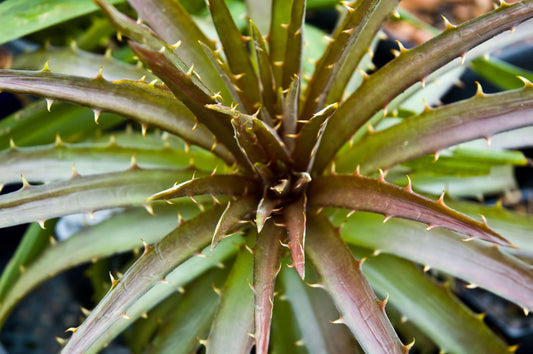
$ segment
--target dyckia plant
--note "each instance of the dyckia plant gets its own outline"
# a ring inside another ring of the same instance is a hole
[[[177,0],[127,0],[140,19],[136,22],[104,0],[94,0],[142,65],[131,65],[103,55],[50,47],[14,58],[13,70],[0,70],[1,90],[46,97],[46,104],[38,102],[2,122],[1,184],[16,183],[24,176],[21,190],[0,196],[0,227],[39,221],[46,231],[31,228],[0,283],[0,321],[4,321],[19,299],[45,279],[71,266],[145,246],[123,275],[111,275],[112,287],[85,319],[63,346],[64,353],[96,352],[127,328],[134,351],[165,352],[196,352],[203,344],[208,353],[329,352],[406,353],[420,343],[433,343],[445,353],[502,353],[515,350],[488,328],[483,319],[466,308],[447,288],[422,271],[433,267],[448,279],[458,278],[499,295],[527,311],[533,308],[533,267],[526,261],[533,253],[532,218],[481,205],[425,194],[474,178],[478,181],[500,168],[528,164],[520,153],[457,144],[517,129],[513,139],[532,141],[520,128],[533,124],[533,85],[524,78],[523,88],[487,95],[482,90],[467,100],[439,107],[439,97],[471,59],[532,34],[531,22],[520,24],[533,16],[533,0],[527,0],[511,5],[502,2],[494,11],[456,27],[446,21],[447,29],[429,41],[408,51],[400,43],[396,58],[373,73],[369,58],[383,23],[395,12],[396,0],[363,0],[339,3],[340,21],[325,43],[305,21],[306,0],[245,0],[248,22],[237,25],[225,0],[207,0],[211,20],[191,16]],[[121,207],[102,223],[86,228],[66,241],[49,243],[39,235],[52,233],[50,220],[69,214]],[[85,114],[83,109],[53,103],[56,99],[91,108],[102,131],[99,139],[86,132],[96,128],[76,128],[74,119]],[[100,112],[110,112],[141,124],[142,132],[112,130],[121,120]],[[39,145],[31,130],[61,132],[53,145]],[[411,326],[393,326],[386,310],[394,321],[402,316]],[[471,195],[484,192],[481,185],[471,187]]]

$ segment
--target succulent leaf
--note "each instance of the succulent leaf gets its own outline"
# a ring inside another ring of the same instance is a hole
[[[70,214],[131,205],[142,205],[148,195],[160,190],[177,179],[188,179],[192,174],[192,170],[150,170],[135,169],[125,171],[89,176],[74,177],[69,180],[41,185],[27,185],[18,191],[0,196],[0,228],[36,220],[44,220]]]
[[[165,0],[148,1],[138,0],[127,0],[137,12],[140,17],[150,25],[165,42],[170,44],[181,43],[176,50],[179,56],[185,63],[189,67],[194,64],[195,68],[199,75],[204,81],[207,87],[220,89],[226,86],[222,80],[208,56],[203,47],[207,47],[211,51],[216,49],[214,45],[199,28],[180,2],[179,1]],[[231,97],[224,89],[221,95],[228,99]],[[175,20],[179,17],[179,21]]]
[[[292,0],[292,6],[290,14],[290,19],[286,28],[286,48],[284,52],[285,53],[281,86],[284,89],[290,88],[295,79],[293,78],[301,76],[301,67],[303,47],[303,37],[306,0]],[[295,92],[299,93],[298,88]],[[290,118],[296,120],[296,117]]]
[[[146,243],[153,244],[173,229],[179,221],[176,215],[176,207],[169,207],[163,205],[154,207],[155,215],[151,216],[144,209],[136,208],[117,215],[97,225],[82,230],[65,241],[56,243],[52,245],[48,235],[51,229],[45,230],[46,236],[45,240],[48,247],[31,262],[25,263],[26,267],[18,280],[8,290],[0,308],[0,323],[3,323],[9,313],[18,300],[47,279],[71,267],[96,259],[138,248],[143,246],[141,235]],[[198,213],[198,208],[190,202],[183,202],[177,205],[183,218],[188,219]],[[108,235],[112,233],[114,237],[110,239]],[[131,237],[135,233],[140,237]],[[83,252],[74,252],[77,250],[83,250]],[[51,226],[47,221],[46,226]]]
[[[246,94],[241,96],[246,112],[251,114],[259,108],[260,98],[258,79],[253,67],[244,42],[240,32],[236,25],[233,21],[228,8],[223,0],[208,0],[208,3],[212,18],[223,48],[236,85]]]
[[[135,156],[134,161],[135,165],[144,168],[165,168],[169,166],[178,169],[183,169],[189,166],[191,160],[196,161],[195,157],[201,158],[199,154],[192,152],[188,154],[179,148],[164,147],[163,140],[159,139],[161,144],[154,147],[142,147],[138,148],[118,143],[85,143],[71,144],[65,143],[46,145],[35,147],[21,147],[0,151],[0,167],[3,173],[0,177],[0,184],[19,183],[21,173],[28,181],[41,182],[47,182],[57,180],[66,180],[75,175],[91,175],[122,171],[132,166],[132,156]],[[138,135],[135,140],[146,139]],[[211,165],[205,165],[206,168],[215,168]]]
[[[380,217],[362,212],[358,212],[350,216],[342,226],[341,233],[347,242],[381,252],[395,255],[415,262],[431,268],[443,270],[467,282],[475,284],[527,308],[531,308],[533,302],[528,294],[532,292],[532,267],[514,257],[509,255],[493,245],[488,245],[475,240],[464,243],[449,231],[440,229],[432,230],[429,234],[419,225],[414,225],[412,221],[393,219],[383,225]],[[351,233],[356,229],[358,233]]]
[[[52,2],[45,0],[22,0],[24,1],[6,2],[0,5],[0,21],[4,24],[0,31],[0,45],[15,39],[76,17],[93,12],[98,8],[90,1],[86,0],[63,0]],[[125,0],[109,0],[110,3],[119,3]],[[38,13],[34,10],[39,7]]]
[[[319,275],[325,287],[330,293],[342,316],[342,323],[346,324],[357,338],[359,343],[365,352],[376,353],[408,353],[408,348],[402,345],[394,329],[385,314],[384,307],[385,303],[378,300],[369,284],[360,269],[361,261],[356,261],[348,248],[324,216],[316,215],[309,223],[307,242],[307,252]]]
[[[292,333],[283,333],[287,340],[283,342],[273,340],[273,349],[287,348],[287,352],[316,354],[325,353],[345,353],[358,354],[362,352],[354,340],[348,328],[342,324],[333,322],[339,318],[339,314],[331,298],[324,290],[317,286],[310,286],[302,281],[296,272],[288,267],[283,266],[280,273],[281,282],[279,300],[275,303],[273,321],[285,319],[289,319],[296,323]],[[283,313],[275,312],[281,307]]]
[[[427,333],[436,343],[441,351],[457,353],[463,352],[476,353],[500,353],[511,352],[504,341],[494,335],[483,321],[483,316],[477,316],[450,293],[450,289],[443,285],[437,284],[413,265],[408,262],[389,255],[379,255],[373,258],[368,250],[357,248],[352,248],[356,257],[370,257],[363,264],[362,268],[370,283],[379,293],[388,294],[390,304],[401,310],[403,316],[420,328],[425,328]],[[461,323],[460,328],[456,323]],[[436,317],[440,321],[435,321]]]
[[[345,3],[347,12],[343,21],[336,30],[326,51],[316,65],[316,70],[305,94],[305,102],[299,119],[308,119],[318,108],[341,100],[345,89],[352,75],[370,46],[371,42],[384,21],[389,15],[397,4],[396,0],[367,0],[358,2],[354,1]]]
[[[146,81],[151,83],[156,77],[143,68],[135,65],[125,63],[112,57],[110,51],[103,55],[81,50],[74,44],[67,48],[55,47],[50,46],[46,48],[22,54],[14,58],[11,69],[24,70],[40,70],[46,65],[50,71],[60,74],[72,75],[93,78],[100,74],[108,81],[114,81],[125,79],[134,81],[139,79],[144,76]]]
[[[211,175],[213,176],[192,179],[176,185],[166,190],[160,192],[149,197],[147,200],[171,199],[180,197],[200,195],[204,194],[219,195],[229,195],[233,196],[246,195],[254,195],[258,190],[254,180],[246,177],[235,175]]]
[[[212,288],[216,281],[221,278],[220,274],[211,272],[205,276],[201,277],[185,290],[184,298],[180,298],[175,307],[171,308],[171,313],[176,315],[165,321],[153,342],[153,351],[159,353],[167,353],[186,354],[197,351],[200,344],[198,339],[206,338],[209,331],[209,328],[219,303],[219,298]]]
[[[383,179],[378,180],[356,175],[332,175],[314,178],[309,189],[310,205],[322,207],[329,206],[346,208],[353,210],[371,211],[385,215],[385,222],[392,217],[399,217],[409,219],[428,224],[428,228],[441,227],[449,229],[474,237],[506,246],[511,245],[508,241],[490,228],[483,222],[479,222],[446,206],[442,200],[435,202],[414,193],[409,185],[405,189],[388,183]]]
[[[526,126],[533,124],[533,116],[531,112],[533,105],[533,84],[527,84],[521,89],[489,95],[480,93],[472,99],[434,109],[430,109],[417,116],[411,117],[396,125],[384,130],[369,135],[357,144],[357,152],[351,152],[341,155],[336,164],[340,171],[353,170],[355,165],[360,164],[363,175],[379,168],[388,169],[399,163],[440,150],[459,143],[479,138],[490,137],[497,133]]]
[[[54,114],[50,114],[47,109],[47,105],[45,100],[40,100],[27,106],[23,109],[7,117],[3,118],[0,122],[0,149],[5,149],[12,148],[12,145],[18,146],[33,146],[41,144],[49,144],[55,141],[59,135],[63,141],[70,142],[76,142],[91,136],[99,129],[111,129],[124,122],[124,118],[113,114],[102,113],[98,125],[94,124],[94,120],[95,112],[85,107],[77,106],[61,102],[54,103]]]
[[[284,221],[286,225],[289,242],[288,244],[293,262],[292,264],[303,281],[305,278],[305,256],[304,252],[305,248],[305,244],[307,219],[307,197],[304,193],[299,199],[284,207],[283,213]]]
[[[244,168],[248,167],[247,161],[237,143],[233,137],[233,129],[229,118],[223,114],[206,108],[207,105],[217,104],[216,99],[210,96],[194,83],[191,75],[178,69],[162,54],[157,51],[152,51],[141,45],[132,42],[130,45],[134,51],[149,67],[157,76],[161,78],[172,91],[180,101],[184,103],[195,115],[198,122],[206,126],[211,132],[217,136],[220,141],[233,155],[241,163]]]
[[[245,241],[244,239],[238,236],[233,237],[222,241],[216,249],[211,251],[209,247],[204,248],[203,252],[195,257],[189,259],[173,270],[165,277],[163,281],[159,282],[127,309],[127,315],[132,320],[141,318],[151,309],[164,299],[182,290],[185,285],[192,281],[195,281],[199,276],[215,267],[219,267],[236,254]],[[93,347],[98,348],[103,346],[127,328],[131,323],[131,321],[118,321],[113,323],[109,329],[98,337]]]
[[[253,257],[247,250],[243,248],[238,255],[222,291],[220,305],[216,314],[207,343],[207,353],[248,353],[253,345],[254,341],[252,336],[254,332],[254,296],[250,285],[253,281],[252,277]],[[238,311],[234,310],[238,307]]]
[[[83,352],[89,349],[106,331],[110,327],[116,322],[123,321],[129,322],[126,310],[151,289],[156,283],[162,279],[175,268],[204,247],[210,242],[211,235],[209,231],[214,228],[223,209],[222,205],[212,208],[185,222],[172,231],[159,241],[148,251],[141,256],[129,269],[92,312],[82,325],[72,336],[63,349],[63,352]]]
[[[293,159],[295,159],[295,168],[299,170],[304,170],[308,172],[312,170],[315,154],[321,141],[324,130],[328,120],[338,107],[338,104],[333,104],[327,106],[323,109],[312,116],[300,130],[294,144],[294,149],[292,153]]]
[[[255,304],[255,349],[257,353],[266,354],[268,352],[272,314],[274,302],[274,289],[277,275],[281,266],[281,242],[284,235],[284,228],[275,225],[274,220],[270,219],[258,235],[254,249],[254,261],[253,268],[254,280],[253,280]]]
[[[464,53],[478,44],[528,19],[533,12],[533,1],[525,0],[510,6],[503,6],[474,20],[465,23],[452,29],[448,29],[439,36],[399,56],[365,80],[358,90],[343,103],[331,118],[324,133],[324,142],[318,150],[314,172],[322,171],[345,142],[378,111],[383,108],[397,95],[417,81],[421,80],[432,71]],[[423,67],[424,71],[419,70]]]
[[[0,89],[8,89],[12,91],[43,96],[49,99],[58,99],[98,109],[117,113],[138,121],[143,124],[152,125],[173,133],[192,143],[208,149],[217,148],[225,160],[229,158],[221,147],[215,146],[215,141],[211,132],[204,127],[198,126],[194,117],[187,108],[180,104],[168,91],[147,83],[123,80],[116,82],[110,82],[100,78],[93,79],[43,72],[0,70]]]

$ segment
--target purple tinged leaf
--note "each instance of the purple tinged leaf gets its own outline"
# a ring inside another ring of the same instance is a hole
[[[312,169],[317,150],[319,146],[328,120],[334,113],[338,107],[337,102],[326,107],[311,117],[300,130],[296,139],[294,149],[291,156],[295,159],[295,169],[300,171],[304,170],[310,172]]]
[[[470,242],[464,242],[451,232],[443,229],[432,230],[430,234],[425,231],[423,226],[406,220],[393,219],[382,225],[380,216],[362,212],[356,212],[346,219],[341,215],[333,217],[335,224],[342,223],[341,234],[346,242],[381,252],[395,255],[432,268],[444,271],[467,282],[475,284],[528,309],[533,309],[533,271],[532,266],[500,250],[499,247],[474,240]]]
[[[485,222],[479,222],[446,206],[441,198],[436,202],[414,193],[409,186],[404,188],[388,183],[383,179],[374,179],[357,175],[331,175],[314,178],[310,184],[309,193],[310,205],[322,207],[331,206],[379,213],[385,215],[385,221],[392,217],[398,217],[417,221],[428,224],[428,229],[439,227],[445,228],[501,245],[512,246],[507,240],[488,227]]]
[[[247,147],[246,149],[252,162],[259,162],[263,163],[280,161],[287,165],[291,164],[291,159],[288,152],[288,149],[283,141],[279,136],[276,130],[255,116],[245,114],[233,108],[218,104],[216,105],[207,105],[206,107],[229,116],[233,117],[232,121],[237,133],[242,134],[240,138],[242,146]],[[252,155],[256,155],[260,156],[260,160],[255,160]],[[254,154],[249,153],[255,150]],[[269,159],[265,160],[266,156]]]
[[[257,229],[259,233],[262,231],[263,227],[268,219],[270,219],[272,215],[271,215],[274,210],[279,206],[280,200],[276,199],[270,199],[265,196],[260,201],[257,207],[256,216],[255,220]]]
[[[288,147],[289,150],[292,150],[294,145],[294,140],[296,136],[299,105],[300,91],[300,78],[294,74],[288,87],[287,92],[283,99],[282,128],[281,126],[282,133],[282,137]]]
[[[351,137],[362,126],[377,112],[382,109],[395,97],[413,84],[422,79],[436,69],[471,49],[486,40],[532,17],[533,13],[533,0],[526,0],[509,6],[504,6],[452,29],[448,29],[433,39],[402,54],[370,76],[339,108],[330,120],[324,134],[323,144],[319,147],[313,172],[322,172],[330,162],[337,152]]]
[[[256,169],[256,172],[266,181],[266,176],[261,173],[261,169],[255,167],[255,165],[259,163],[263,165],[267,164],[269,160],[266,152],[263,146],[258,143],[257,137],[250,128],[249,129],[241,117],[238,114],[231,119],[234,132],[234,137],[237,142],[239,147],[246,158],[250,166]],[[207,107],[211,108],[214,106],[209,106]]]
[[[211,61],[217,72],[230,94],[232,98],[231,102],[235,106],[244,106],[240,98],[241,93],[240,93],[230,77],[232,75],[230,70],[226,63],[221,59],[219,54],[214,52],[210,47],[202,43],[200,43],[209,60]]]
[[[251,62],[245,43],[243,43],[242,35],[233,20],[227,6],[223,0],[208,0],[208,4],[214,24],[223,47],[230,68],[237,86],[243,91],[241,98],[247,113],[253,113],[259,108],[260,98],[258,79]]]
[[[269,340],[273,306],[274,302],[274,291],[277,275],[280,269],[281,247],[282,238],[285,234],[283,228],[275,225],[273,219],[270,219],[257,237],[256,244],[254,248],[254,284],[255,306],[255,345],[256,353],[260,354],[264,354],[268,353]]]
[[[239,147],[233,136],[233,128],[229,118],[223,114],[206,108],[205,106],[218,103],[215,96],[210,96],[200,87],[194,83],[190,74],[182,71],[177,68],[161,53],[157,51],[153,51],[132,41],[130,45],[134,51],[139,57],[156,75],[162,79],[180,101],[184,103],[195,115],[197,120],[208,128],[233,155],[243,168],[249,168],[248,161]]]
[[[325,287],[332,297],[342,316],[340,320],[348,326],[365,352],[370,353],[407,353],[409,349],[401,343],[384,310],[385,301],[379,301],[360,269],[361,263],[354,259],[349,249],[326,218],[320,215],[309,219],[308,232],[306,251],[320,276]]]
[[[125,35],[137,43],[141,44],[150,50],[156,52],[180,71],[189,74],[190,80],[199,88],[209,95],[215,94],[210,88],[206,86],[198,74],[193,70],[194,64],[188,65],[177,55],[175,49],[180,46],[178,42],[174,45],[170,45],[161,39],[150,29],[143,24],[139,24],[120,12],[111,5],[102,0],[95,0],[109,20],[117,29],[118,33]],[[230,99],[229,95],[225,91],[221,91],[219,95]],[[219,89],[224,89],[224,85],[220,85]]]
[[[176,100],[174,96],[164,89],[146,83],[123,80],[115,82],[110,82],[100,78],[92,79],[45,72],[0,70],[0,89],[13,92],[37,95],[52,99],[62,100],[126,116],[143,124],[157,127],[177,135],[192,143],[208,149],[215,148],[215,152],[226,161],[231,161],[225,148],[216,146],[212,133],[204,127],[200,126],[193,129],[198,124],[189,110]]]
[[[63,352],[83,352],[90,347],[93,342],[97,341],[100,335],[117,322],[128,320],[126,309],[133,304],[176,267],[207,245],[210,241],[213,229],[216,225],[224,208],[223,204],[219,205],[182,224],[158,242],[137,260],[90,314],[84,322],[72,336],[63,349]]]
[[[361,60],[371,46],[372,41],[382,24],[388,17],[398,2],[397,0],[386,0],[382,1],[370,0],[346,2],[347,12],[343,21],[336,30],[328,47],[316,65],[314,74],[305,93],[305,102],[300,116],[302,120],[306,120],[318,109],[328,103],[339,101],[350,79]]]
[[[487,95],[479,93],[474,98],[434,109],[428,109],[419,115],[406,119],[400,123],[389,128],[369,135],[358,143],[356,147],[351,152],[341,155],[336,162],[337,167],[341,170],[353,169],[359,163],[363,174],[375,171],[379,168],[386,169],[411,159],[429,154],[459,143],[479,138],[491,137],[495,134],[517,128],[533,125],[533,85],[528,83],[522,89],[494,94]]]
[[[306,219],[307,197],[305,193],[300,198],[294,202],[284,207],[283,211],[284,221],[286,225],[289,242],[289,247],[293,263],[292,265],[298,273],[302,280],[305,278],[305,255],[304,251],[305,247],[306,229]]]
[[[255,195],[259,191],[256,182],[251,178],[235,175],[211,175],[211,176],[192,179],[150,196],[147,201],[178,198],[182,197],[211,194],[212,195],[225,195],[236,196]]]
[[[246,215],[251,213],[257,204],[256,198],[251,197],[245,197],[233,201],[229,201],[217,224],[212,236],[211,249],[212,250],[219,244],[222,239],[228,236],[233,232],[240,228],[241,224],[245,219]]]
[[[171,0],[159,0],[155,1],[135,0],[127,0],[137,12],[141,19],[146,21],[165,42],[172,44],[182,42],[176,51],[188,67],[194,64],[196,70],[202,78],[207,86],[214,90],[224,89],[221,95],[228,99],[232,98],[229,94],[225,93],[225,86],[214,65],[207,56],[203,46],[208,47],[210,51],[215,50],[215,46],[200,29],[179,1]]]

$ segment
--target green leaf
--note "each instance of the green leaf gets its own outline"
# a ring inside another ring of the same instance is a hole
[[[514,257],[503,252],[498,247],[474,240],[470,242],[464,242],[453,233],[446,230],[439,229],[428,231],[411,221],[395,219],[389,220],[386,224],[382,224],[381,217],[369,213],[357,212],[344,220],[344,214],[340,213],[334,216],[336,224],[343,223],[341,233],[346,242],[384,253],[392,254],[410,260],[428,267],[438,269],[488,290],[520,305],[530,309],[533,305],[533,276],[532,267]],[[490,217],[491,223],[497,221],[497,217]]]
[[[335,163],[343,171],[354,170],[356,165],[360,165],[362,174],[374,172],[379,168],[386,169],[405,161],[431,153],[435,153],[440,150],[456,144],[478,138],[489,137],[497,133],[526,126],[533,125],[533,117],[530,113],[533,109],[533,84],[527,83],[522,89],[487,95],[480,92],[473,98],[434,109],[426,109],[422,114],[408,118],[390,128],[368,135],[351,150],[342,154]]]
[[[283,263],[280,272],[276,286],[275,305],[273,309],[273,314],[271,324],[271,332],[270,349],[271,353],[280,354],[290,353],[293,354],[303,354],[308,353],[302,345],[302,335],[292,308],[283,285],[284,275],[288,270]],[[293,276],[297,282],[302,282],[294,271]],[[300,311],[296,310],[302,317],[306,316]],[[308,311],[304,313],[314,314],[317,312]],[[324,336],[318,338],[332,338]],[[328,323],[324,321],[322,324],[327,325]],[[306,320],[306,324],[310,323]]]
[[[207,354],[216,353],[248,353],[252,347],[254,342],[249,333],[253,333],[254,325],[254,299],[253,292],[249,285],[253,281],[252,277],[253,259],[252,255],[246,249],[242,249],[239,253],[221,293],[221,300],[220,305],[214,319],[207,343]]]
[[[323,144],[318,148],[314,172],[322,172],[330,162],[336,153],[351,137],[364,124],[377,112],[382,109],[397,95],[436,69],[469,50],[469,49],[531,17],[533,10],[533,1],[528,0],[509,6],[502,6],[491,12],[454,28],[450,28],[431,40],[400,55],[368,78],[339,108],[329,121],[324,134]]]
[[[533,81],[533,72],[525,70],[501,60],[494,58],[487,59],[485,58],[479,58],[472,61],[471,66],[473,70],[486,79],[505,90],[517,89],[523,86],[523,82],[516,76],[520,76],[528,80]]]
[[[453,150],[449,156],[441,154],[436,162],[434,156],[428,155],[407,162],[402,165],[410,168],[410,173],[415,173],[419,172],[427,174],[440,176],[444,175],[453,176],[475,176],[488,175],[491,171],[492,167],[506,164],[522,166],[527,165],[528,161],[526,157],[519,151],[496,150],[490,149],[482,149],[462,148],[460,147]]]
[[[210,240],[212,232],[223,209],[222,204],[204,212],[196,217],[185,222],[168,234],[149,249],[132,265],[122,278],[113,284],[111,289],[69,340],[63,350],[67,352],[73,350],[87,352],[96,352],[104,343],[100,343],[102,337],[111,326],[120,321],[129,322],[126,310],[137,301],[175,268],[208,244]]]
[[[102,143],[98,142],[94,143],[88,142],[84,143],[70,144],[61,142],[57,144],[23,148],[19,147],[0,152],[0,167],[3,172],[0,176],[0,184],[19,183],[21,173],[28,181],[39,182],[45,182],[69,179],[75,173],[85,176],[113,172],[122,171],[135,164],[143,168],[165,168],[180,169],[187,168],[192,161],[201,159],[200,154],[191,151],[187,154],[181,149],[171,145],[166,146],[162,138],[155,137],[156,145],[152,146],[132,145],[122,145],[116,142],[116,138],[110,138],[108,142]],[[129,134],[128,140],[134,141],[147,140],[139,135]],[[214,168],[212,164],[203,166],[209,168]],[[195,164],[196,169],[202,168]],[[71,169],[75,165],[75,172]]]
[[[272,0],[272,14],[270,26],[270,31],[268,39],[268,43],[271,65],[273,71],[275,86],[275,91],[277,92],[282,88],[283,64],[285,59],[287,46],[288,32],[285,26],[290,22],[291,16],[291,11],[294,0]]]
[[[508,165],[504,166],[497,166],[493,167],[488,175],[481,176],[465,177],[441,176],[428,174],[424,172],[420,172],[409,174],[415,189],[419,192],[436,195],[445,191],[451,197],[460,197],[481,198],[485,195],[491,195],[500,194],[517,188],[516,180],[514,174],[514,170],[513,166]],[[393,179],[394,183],[401,184],[405,183],[405,176],[395,179]]]
[[[280,338],[273,337],[273,353],[296,353],[301,352],[313,354],[332,353],[358,353],[357,346],[352,335],[346,326],[333,323],[340,316],[330,296],[324,290],[310,287],[302,281],[296,272],[283,264],[280,276],[281,280],[280,289],[283,291],[276,300],[274,308],[274,324],[282,319],[291,320],[282,323],[283,327],[279,329],[273,328],[273,333],[283,330],[282,338],[290,340],[283,343]],[[279,307],[283,309],[284,313],[276,312]],[[293,324],[293,328],[286,328],[289,323]],[[289,351],[282,351],[285,347]]]
[[[252,21],[250,21],[250,33],[252,37],[252,46],[251,44],[252,58],[255,61],[261,86],[262,104],[263,109],[259,111],[259,115],[264,122],[270,126],[274,126],[274,118],[279,114],[278,97],[275,91],[275,87],[274,78],[267,46],[261,33]],[[265,1],[259,1],[262,3]]]
[[[90,350],[103,347],[130,325],[134,319],[138,319],[164,299],[176,293],[176,291],[182,291],[183,286],[193,281],[205,272],[215,267],[223,267],[226,260],[234,256],[243,245],[245,241],[242,237],[236,236],[221,242],[215,250],[211,251],[209,247],[205,248],[199,256],[190,258],[167,275],[162,282],[158,282],[139,299],[129,306],[125,311],[132,320],[126,321],[114,321],[109,328],[97,338]],[[186,326],[190,320],[181,324]]]
[[[425,333],[431,337],[443,352],[454,353],[503,353],[511,351],[505,342],[494,334],[483,321],[484,314],[476,315],[455,297],[445,285],[437,284],[411,263],[389,255],[379,255],[373,258],[370,251],[360,248],[352,248],[354,255],[359,258],[369,257],[363,264],[362,268],[363,272],[375,290],[382,294],[387,294],[391,304],[401,310],[402,315],[412,322],[419,328],[423,328]]]
[[[97,8],[92,1],[88,0],[9,0],[0,4],[0,23],[2,23],[0,30],[0,44],[2,44],[15,39],[51,26],[95,11]],[[124,0],[109,0],[110,3],[119,3],[124,2]]]
[[[428,229],[439,227],[450,229],[467,235],[499,244],[509,246],[509,242],[500,235],[488,227],[486,223],[477,221],[446,206],[442,198],[436,202],[414,193],[411,188],[411,184],[404,188],[386,182],[382,176],[378,179],[369,178],[358,175],[330,175],[314,178],[311,183],[309,190],[309,203],[313,206],[324,207],[328,206],[375,212],[385,215],[386,221],[393,217],[398,217],[417,221],[428,224]]]
[[[143,246],[141,238],[150,243],[154,243],[173,229],[180,222],[175,212],[178,208],[183,218],[188,219],[199,212],[197,207],[189,201],[184,201],[173,207],[162,205],[156,205],[153,209],[156,216],[151,216],[143,209],[137,208],[115,215],[111,218],[89,228],[85,228],[65,241],[52,244],[29,263],[25,263],[26,268],[19,278],[8,290],[0,308],[0,323],[4,322],[7,316],[16,303],[38,285],[53,276],[72,267],[97,259],[138,248]],[[48,246],[50,226],[48,222],[45,224],[49,230],[42,231],[47,235],[43,240]],[[34,245],[36,251],[39,248]],[[136,238],[131,235],[138,235]],[[109,238],[110,233],[113,237]]]
[[[533,253],[533,239],[531,236],[531,231],[533,228],[533,216],[526,214],[510,211],[503,208],[499,205],[493,206],[489,206],[477,203],[455,200],[451,200],[447,203],[461,211],[472,216],[481,214],[488,218],[494,230],[498,231],[505,235],[510,241],[518,247],[517,253]]]
[[[285,55],[283,62],[283,71],[281,85],[282,90],[290,87],[294,81],[296,77],[300,78],[302,67],[303,37],[305,14],[305,10],[306,0],[292,0],[292,8],[290,14],[290,19],[286,31],[287,31]],[[299,93],[299,89],[295,92]],[[296,116],[292,119],[296,120]]]
[[[304,170],[309,172],[312,168],[314,160],[315,153],[320,143],[325,126],[328,120],[334,113],[338,106],[338,104],[333,104],[326,107],[312,116],[300,130],[294,144],[294,149],[292,153],[292,157],[295,161],[295,168],[298,170]]]
[[[226,208],[222,214],[213,233],[211,244],[211,250],[215,249],[221,240],[231,235],[238,230],[239,226],[257,205],[255,198],[248,198],[240,198],[236,200],[228,202]]]
[[[55,220],[42,225],[48,229],[43,229],[39,224],[35,223],[29,225],[22,238],[15,253],[3,270],[0,280],[0,305],[1,303],[2,313],[6,302],[10,300],[5,295],[9,294],[14,285],[25,272],[29,264],[40,255],[49,243],[51,235],[49,230],[53,230],[55,226]],[[2,322],[0,315],[0,323]]]
[[[179,299],[179,302],[168,312],[166,317],[171,317],[163,322],[159,331],[153,342],[153,346],[150,350],[155,353],[184,354],[195,352],[200,345],[199,340],[206,338],[212,321],[219,303],[219,298],[212,288],[218,280],[224,276],[226,272],[219,271],[215,272],[212,271],[198,279],[185,290],[185,295]]]
[[[328,290],[341,314],[341,322],[348,326],[365,352],[372,353],[408,353],[408,347],[402,345],[394,329],[387,318],[384,309],[385,302],[379,301],[360,269],[361,263],[355,260],[349,249],[325,217],[317,215],[308,222],[307,252],[319,275],[324,286]]]
[[[346,3],[345,5],[348,9],[346,16],[335,32],[325,52],[317,63],[315,72],[309,84],[305,94],[305,103],[300,115],[300,119],[307,119],[324,106],[341,100],[346,87],[355,70],[370,47],[372,41],[384,21],[390,14],[396,5],[397,0],[365,0],[363,1]]]
[[[0,196],[0,228],[33,221],[41,221],[69,214],[84,212],[90,212],[101,209],[144,204],[146,197],[161,189],[177,180],[190,179],[193,172],[189,170],[153,170],[131,169],[126,171],[81,177],[74,177],[67,181],[31,186],[26,184],[18,191]]]
[[[296,133],[299,107],[300,89],[301,82],[300,77],[295,74],[291,79],[287,89],[287,93],[283,97],[282,101],[283,105],[282,120],[282,135],[283,141],[285,141],[289,150],[292,150],[294,145],[294,138]]]
[[[4,118],[0,122],[0,149],[4,150],[11,146],[11,140],[18,146],[23,146],[49,144],[56,140],[58,134],[63,141],[72,142],[79,141],[94,134],[100,129],[105,130],[110,129],[124,122],[124,118],[113,114],[102,113],[98,125],[94,124],[94,112],[86,107],[82,107],[60,102],[54,104],[53,114],[47,110],[47,104],[45,100],[40,100],[31,104],[19,111]]]
[[[100,73],[107,81],[114,81],[122,79],[137,80],[144,76],[149,83],[156,77],[143,68],[136,65],[128,64],[113,58],[110,51],[104,55],[91,53],[80,49],[74,44],[69,48],[62,48],[49,46],[39,50],[26,53],[16,56],[11,66],[11,69],[29,70],[40,70],[47,65],[49,70],[55,73],[72,75],[90,78],[96,77]]]
[[[241,99],[247,112],[251,114],[257,110],[261,101],[260,97],[258,79],[253,67],[246,47],[241,37],[241,34],[232,18],[228,8],[223,0],[209,0],[208,3],[212,18],[223,48],[236,85],[245,93],[241,95]]]

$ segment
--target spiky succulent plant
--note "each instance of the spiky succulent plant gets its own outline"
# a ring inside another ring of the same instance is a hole
[[[65,343],[64,353],[95,352],[136,321],[130,340],[137,351],[195,352],[202,343],[209,353],[255,353],[335,352],[406,353],[413,346],[403,344],[384,310],[388,298],[392,304],[390,316],[407,318],[414,326],[412,331],[398,328],[410,343],[414,332],[449,353],[501,353],[513,350],[448,290],[422,271],[432,268],[488,290],[526,309],[533,309],[533,267],[525,261],[533,254],[532,219],[500,209],[421,195],[474,179],[470,194],[483,193],[483,177],[474,177],[527,161],[519,154],[481,148],[451,146],[533,124],[533,85],[525,79],[521,89],[488,95],[479,90],[473,98],[436,108],[440,94],[456,80],[464,62],[530,35],[532,22],[517,26],[533,16],[533,0],[501,5],[492,12],[456,27],[450,24],[434,39],[407,51],[400,43],[396,58],[371,74],[370,54],[381,27],[398,5],[396,0],[361,0],[339,4],[340,20],[333,34],[325,42],[316,40],[318,30],[305,24],[306,0],[246,0],[249,22],[238,26],[224,0],[207,0],[211,22],[191,16],[177,0],[127,0],[140,18],[135,21],[103,0],[94,0],[143,65],[135,66],[101,55],[71,49],[47,48],[15,58],[16,69],[32,69],[50,59],[41,71],[0,70],[0,90],[46,97],[48,112],[40,101],[0,123],[3,144],[11,143],[0,155],[0,184],[16,183],[23,174],[23,189],[0,196],[0,227],[36,221],[51,229],[47,220],[74,213],[121,207],[111,218],[64,241],[48,245],[38,230],[31,229],[0,283],[0,321],[4,321],[18,300],[46,278],[75,265],[146,246],[122,276],[111,276],[112,287]],[[103,135],[96,139],[72,121],[86,117],[85,109],[52,103],[57,100],[92,108]],[[131,129],[125,133],[110,129],[122,120],[100,112],[110,112],[141,124],[142,135]],[[61,132],[53,145],[39,145],[39,135]],[[494,37],[514,27],[515,33]]]

